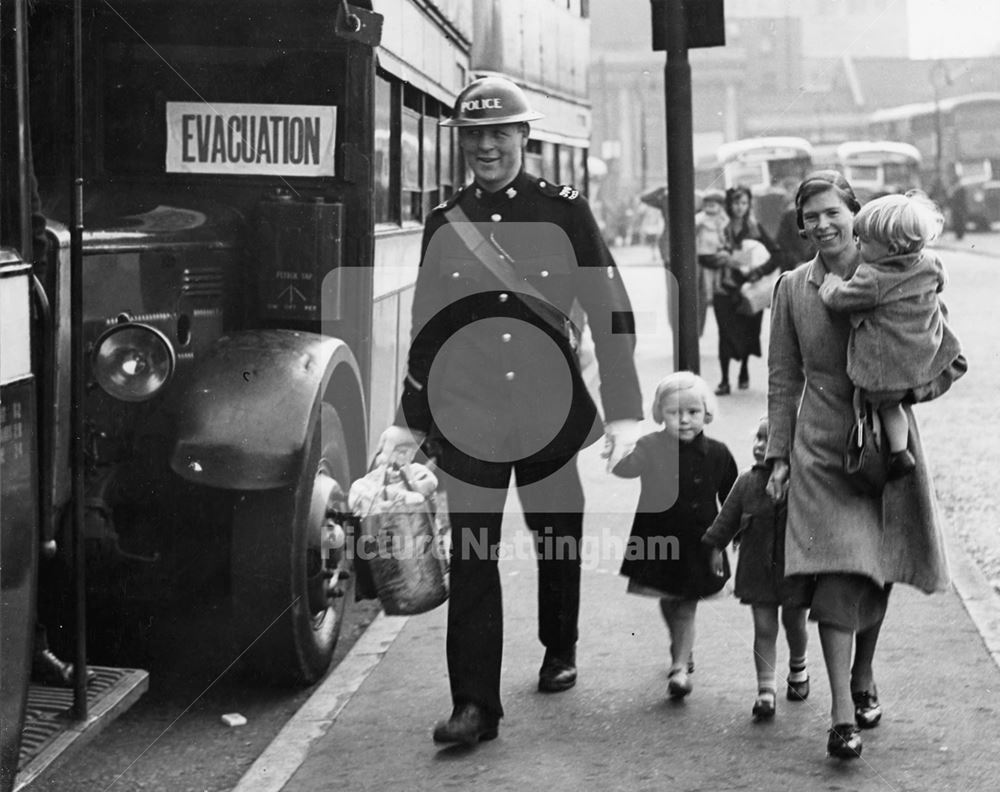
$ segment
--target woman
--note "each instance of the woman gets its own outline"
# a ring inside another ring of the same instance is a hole
[[[771,317],[768,408],[770,434],[766,456],[772,465],[767,491],[776,502],[787,497],[786,575],[814,575],[807,598],[811,619],[817,622],[832,695],[832,722],[827,745],[829,755],[847,759],[861,755],[860,729],[876,726],[882,715],[873,674],[872,662],[892,582],[906,582],[928,593],[947,588],[949,579],[933,492],[915,422],[907,406],[910,425],[909,446],[918,464],[913,476],[889,483],[881,496],[859,495],[843,472],[843,452],[853,417],[853,388],[845,370],[850,319],[827,311],[819,297],[819,286],[828,271],[848,279],[861,261],[853,231],[853,220],[860,206],[849,184],[837,171],[818,171],[806,177],[796,194],[797,222],[816,246],[818,253],[810,262],[782,275],[776,288]]]
[[[738,387],[746,390],[749,386],[748,360],[750,355],[761,356],[760,335],[763,311],[750,315],[740,314],[737,309],[740,301],[739,287],[748,280],[755,280],[779,266],[778,248],[751,212],[752,198],[750,189],[744,185],[727,189],[725,196],[725,207],[729,220],[724,231],[726,247],[731,254],[740,250],[745,240],[754,240],[764,245],[771,258],[760,267],[746,271],[740,269],[740,262],[737,256],[722,256],[717,259],[722,266],[713,298],[713,304],[719,332],[718,352],[721,371],[721,381],[715,392],[719,396],[730,394],[729,365],[731,360],[740,360]]]

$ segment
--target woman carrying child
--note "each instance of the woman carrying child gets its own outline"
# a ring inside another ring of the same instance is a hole
[[[784,578],[784,552],[786,508],[784,503],[775,504],[765,490],[771,470],[765,462],[768,434],[768,420],[765,416],[760,421],[752,446],[754,466],[740,475],[713,524],[701,540],[712,548],[711,567],[718,576],[724,572],[724,547],[735,540],[739,541],[739,558],[735,575],[735,594],[741,602],[752,607],[754,630],[754,656],[758,690],[752,713],[754,721],[770,720],[775,716],[777,639],[779,628],[779,606],[789,650],[789,667],[786,696],[789,701],[804,701],[809,693],[809,677],[806,668],[807,631],[806,626],[806,609],[800,604],[807,599],[805,577]]]
[[[739,473],[733,456],[723,443],[707,437],[702,430],[714,417],[717,402],[708,384],[694,373],[684,371],[668,375],[657,385],[651,416],[665,428],[641,437],[634,449],[612,469],[620,478],[641,478],[640,495],[621,574],[629,578],[628,592],[657,598],[671,638],[668,696],[681,699],[692,691],[688,665],[694,645],[697,600],[720,591],[728,575],[715,575],[709,567],[710,549],[701,543],[702,535],[712,523]]]

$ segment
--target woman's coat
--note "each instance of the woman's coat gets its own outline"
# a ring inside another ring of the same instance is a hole
[[[819,289],[827,270],[819,256],[780,277],[771,310],[768,411],[770,428],[767,459],[788,458],[790,463],[786,544],[786,575],[843,572],[867,575],[879,585],[889,582],[906,582],[926,592],[944,590],[950,581],[936,502],[916,423],[909,408],[909,449],[918,463],[912,474],[889,483],[881,497],[868,497],[855,491],[843,471],[844,449],[853,418],[852,403],[853,387],[846,373],[850,321],[847,315],[830,312],[820,300]]]

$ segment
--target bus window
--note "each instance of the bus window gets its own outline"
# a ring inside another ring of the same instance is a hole
[[[550,142],[542,141],[542,176],[551,181],[557,181],[558,168],[558,164],[556,144]]]
[[[851,183],[858,182],[876,182],[878,179],[878,165],[850,165],[846,176]]]
[[[441,199],[446,200],[454,193],[455,175],[455,170],[453,138],[454,132],[452,128],[442,126],[439,130],[440,158],[440,183]]]
[[[438,126],[439,116],[438,103],[430,99],[425,99],[426,111],[422,118],[423,131],[422,146],[422,182],[424,197],[422,209],[423,216],[440,203],[438,152]]]
[[[565,184],[573,184],[576,180],[576,176],[573,168],[572,151],[571,147],[563,144],[558,146],[558,156],[559,168],[556,181]]]
[[[391,157],[392,85],[388,80],[376,75],[374,97],[374,146],[373,155],[374,177],[375,222],[384,223],[398,220],[398,213],[394,208],[392,199]]]
[[[586,185],[585,156],[585,149],[575,147],[571,149],[573,161],[574,183],[577,187],[581,189]]]
[[[542,143],[538,140],[529,140],[526,147],[524,158],[524,168],[527,173],[540,177],[544,176],[544,168],[542,150]]]
[[[422,96],[410,86],[404,86],[403,106],[401,118],[401,183],[403,200],[402,207],[402,218],[404,222],[408,220],[420,221],[422,217],[422,195],[420,175],[420,157]]]

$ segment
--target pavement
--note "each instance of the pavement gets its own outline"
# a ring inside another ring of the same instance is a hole
[[[509,500],[503,530],[506,556],[500,566],[504,590],[505,641],[502,692],[506,714],[497,739],[472,748],[436,746],[431,739],[433,724],[451,712],[445,657],[445,606],[416,617],[379,616],[242,778],[233,792],[303,792],[335,788],[347,790],[626,790],[869,790],[986,792],[1000,789],[1000,599],[946,525],[954,589],[929,596],[903,585],[894,588],[874,667],[884,714],[880,726],[864,733],[863,758],[848,763],[825,757],[830,697],[815,624],[810,624],[811,695],[806,702],[787,702],[780,688],[775,721],[753,724],[750,713],[755,694],[751,614],[727,590],[699,605],[692,695],[677,703],[666,698],[669,639],[655,600],[628,595],[617,572],[639,484],[607,476],[596,446],[581,452],[579,463],[587,497],[577,687],[560,694],[537,693],[537,672],[544,652],[536,637],[536,579],[529,538],[515,497]],[[615,251],[640,318],[637,360],[646,397],[659,377],[671,370],[669,338],[657,324],[663,297],[663,272],[648,261],[649,249]],[[751,436],[765,407],[764,363],[756,358],[751,365],[751,388],[721,400],[719,418],[705,430],[728,445],[742,468],[750,463]],[[714,383],[714,337],[711,319],[702,342],[702,372]],[[787,647],[779,636],[778,681],[787,667]]]

